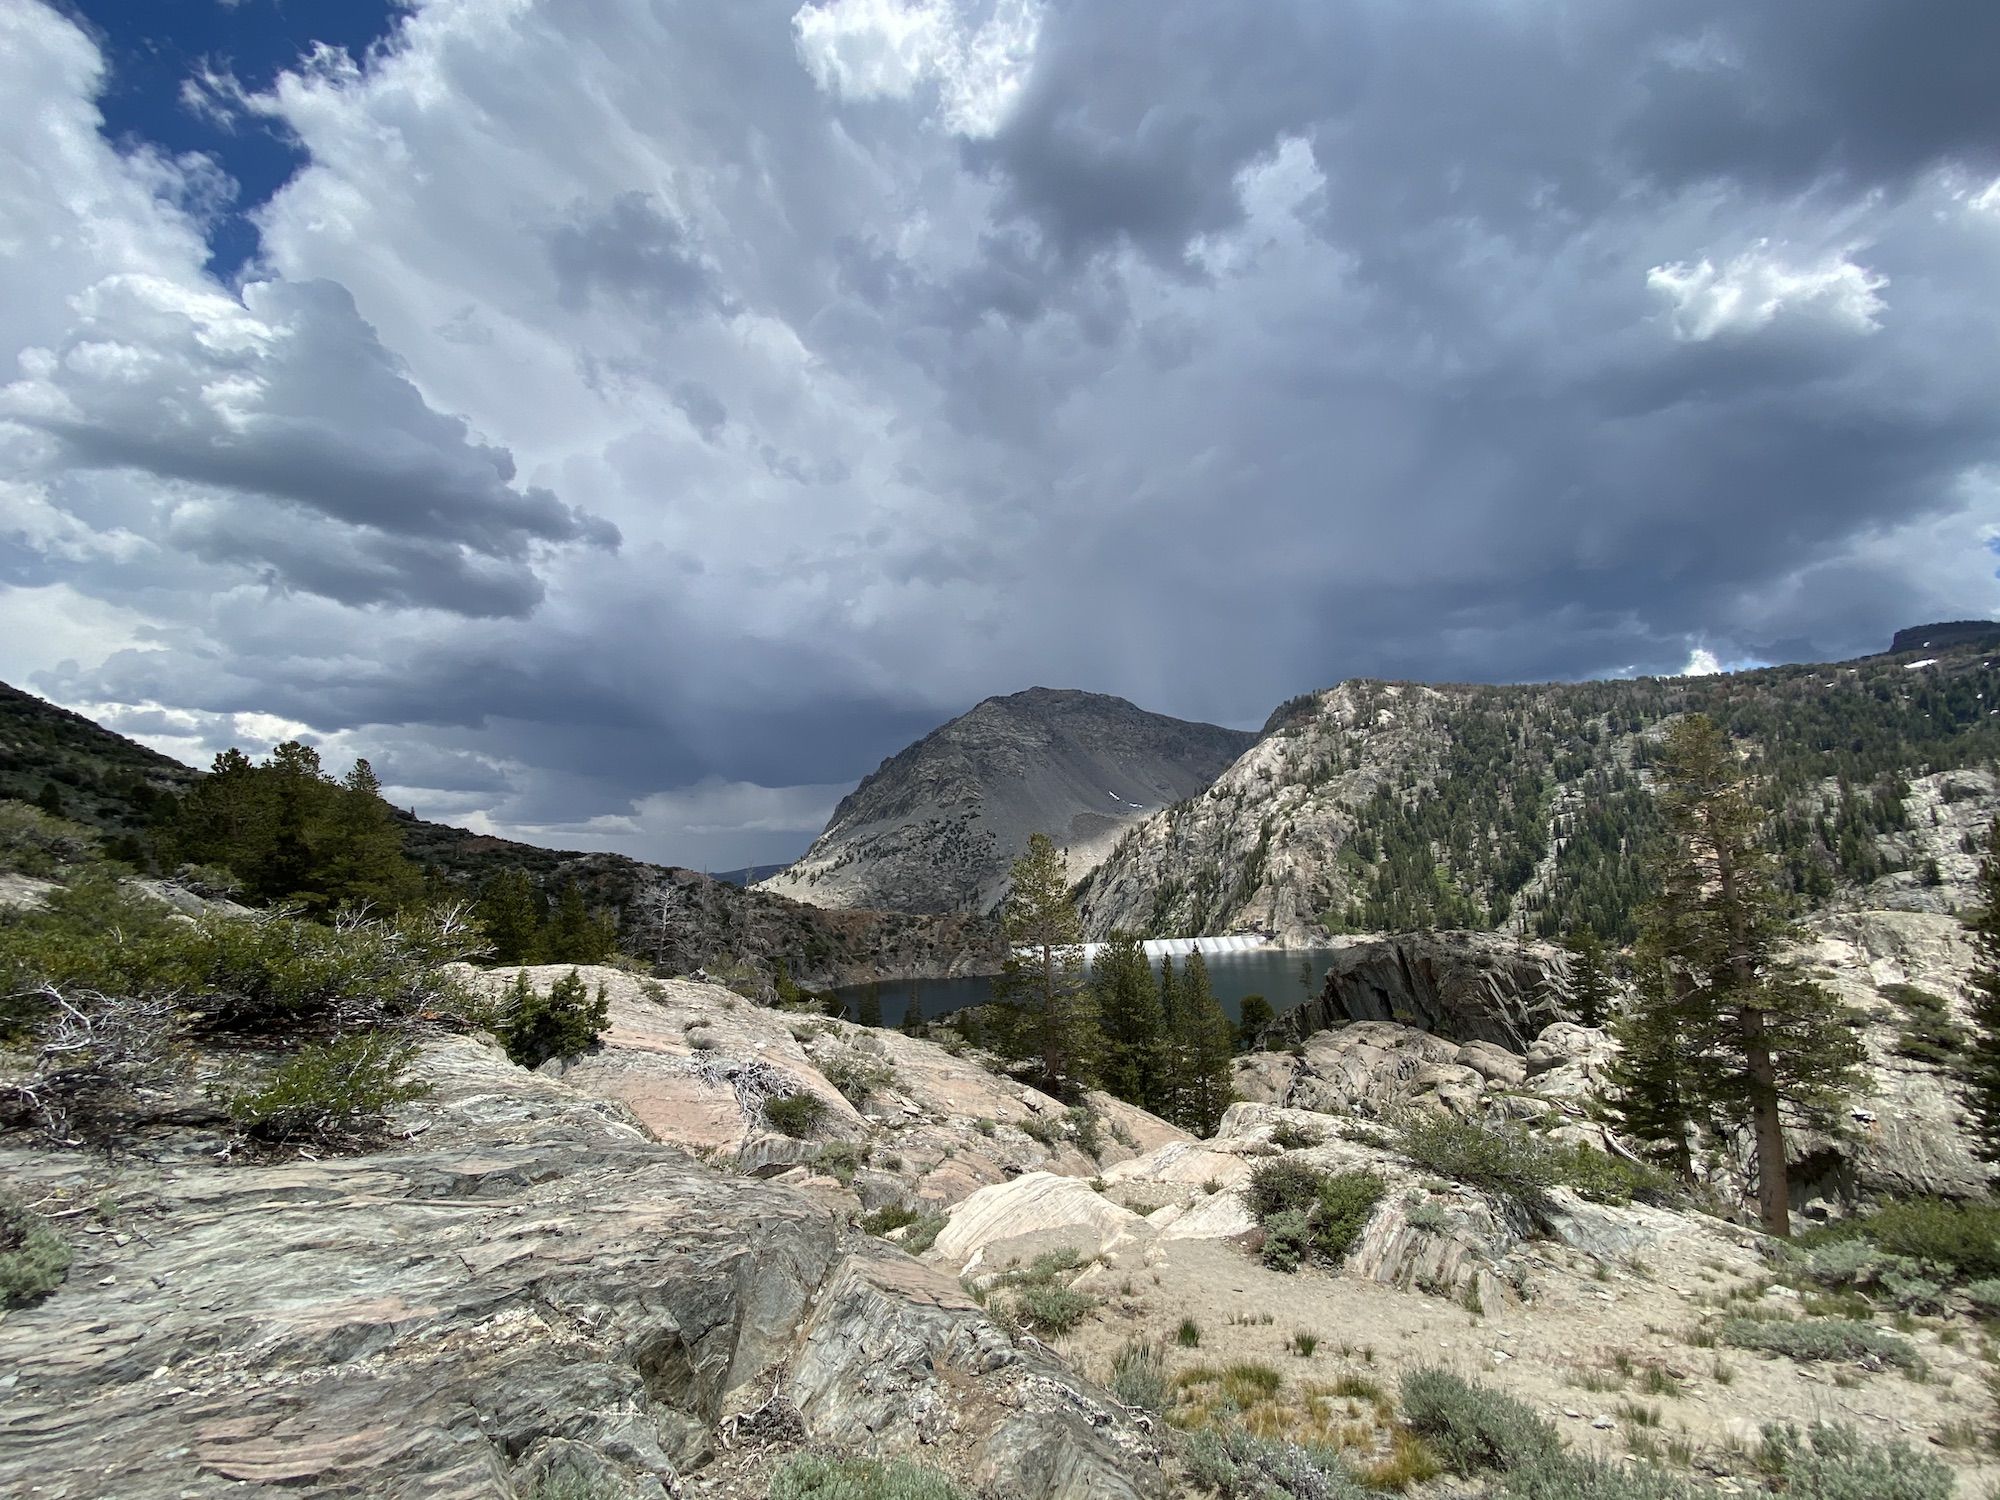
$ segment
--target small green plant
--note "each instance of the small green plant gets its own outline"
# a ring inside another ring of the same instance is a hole
[[[12,1197],[0,1195],[0,1306],[15,1307],[28,1305],[49,1295],[63,1282],[72,1258],[68,1243],[39,1215]]]
[[[1182,1348],[1196,1348],[1200,1346],[1202,1337],[1198,1323],[1190,1316],[1182,1319],[1176,1329],[1175,1342]]]
[[[831,1458],[807,1453],[786,1460],[773,1475],[768,1492],[769,1500],[969,1500],[964,1491],[940,1471],[904,1460],[883,1460],[864,1458]]]
[[[831,1176],[844,1185],[850,1185],[856,1173],[868,1160],[869,1150],[850,1141],[834,1141],[822,1146],[814,1156],[812,1164],[817,1170]]]
[[[1288,1120],[1280,1122],[1272,1131],[1271,1142],[1283,1150],[1310,1149],[1323,1143],[1323,1135],[1318,1131]]]
[[[510,1058],[522,1067],[535,1068],[552,1059],[569,1060],[594,1047],[609,1021],[609,1002],[605,986],[600,982],[593,997],[575,968],[554,982],[546,994],[536,992],[525,971],[518,972],[505,997],[496,1031]]]
[[[765,1098],[762,1105],[763,1116],[772,1128],[788,1136],[799,1138],[809,1137],[827,1115],[828,1107],[824,1099],[808,1090]]]
[[[919,1211],[913,1207],[900,1203],[893,1203],[863,1215],[857,1222],[864,1232],[877,1236],[882,1236],[913,1223],[919,1218]]]
[[[351,1143],[375,1134],[387,1109],[426,1096],[430,1086],[405,1076],[418,1051],[414,1043],[385,1032],[364,1032],[327,1043],[309,1044],[285,1060],[261,1087],[229,1095],[226,1105],[233,1122],[251,1137],[273,1143],[308,1141],[324,1144]]]
[[[1290,1342],[1290,1346],[1295,1355],[1301,1358],[1312,1358],[1319,1343],[1318,1335],[1305,1330],[1299,1330],[1294,1333]]]
[[[885,1059],[871,1054],[858,1045],[847,1048],[820,1066],[819,1070],[841,1095],[858,1108],[873,1094],[888,1088],[895,1082],[895,1072]]]
[[[1123,1345],[1113,1362],[1108,1387],[1117,1398],[1128,1406],[1157,1413],[1165,1410],[1169,1399],[1169,1386],[1165,1372],[1165,1354],[1157,1342],[1135,1341]]]
[[[1328,1266],[1338,1266],[1361,1234],[1386,1188],[1385,1180],[1370,1172],[1325,1173],[1303,1163],[1281,1158],[1259,1164],[1245,1188],[1245,1200],[1265,1232],[1261,1258],[1270,1268],[1288,1273],[1313,1260]]]
[[[931,1248],[948,1221],[946,1214],[933,1212],[921,1215],[913,1221],[899,1243],[906,1252],[912,1255],[921,1255]]]

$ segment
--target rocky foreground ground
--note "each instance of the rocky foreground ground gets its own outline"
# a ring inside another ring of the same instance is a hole
[[[1196,1494],[1168,1424],[1198,1427],[1226,1410],[1256,1431],[1326,1441],[1385,1484],[1437,1487],[1407,1466],[1394,1392],[1404,1371],[1440,1364],[1520,1396],[1582,1450],[1657,1458],[1729,1494],[1758,1488],[1751,1454],[1765,1422],[1835,1419],[1948,1459],[1973,1497],[1994,1483],[1992,1343],[1960,1304],[1884,1325],[1916,1358],[1801,1361],[1727,1347],[1713,1333],[1745,1310],[1787,1313],[1810,1296],[1753,1230],[1692,1209],[1594,1203],[1560,1186],[1534,1211],[1417,1167],[1380,1124],[1407,1111],[1529,1125],[1544,1139],[1615,1150],[1585,1107],[1608,1050],[1601,1032],[1552,1020],[1517,1049],[1375,1019],[1310,1032],[1292,1048],[1238,1060],[1239,1103],[1205,1142],[1100,1095],[1070,1109],[937,1042],[757,1007],[715,986],[653,982],[605,969],[613,1023],[599,1050],[530,1074],[478,1037],[438,1037],[421,1059],[434,1093],[400,1113],[391,1143],[356,1158],[259,1160],[191,1128],[117,1160],[5,1143],[0,1172],[71,1234],[78,1257],[56,1296],[0,1318],[0,1491],[27,1496],[205,1496],[264,1486],[312,1496],[763,1496],[772,1466],[798,1450],[912,1452],[992,1498]],[[1935,1066],[1899,1052],[1894,985],[1915,982],[1956,1000],[1969,957],[1953,919],[1927,913],[1851,911],[1822,919],[1815,954],[1829,980],[1866,1012],[1877,1091],[1857,1106],[1852,1139],[1799,1142],[1798,1181],[1880,1197],[1976,1186]],[[1243,1188],[1260,1164],[1276,1160],[1379,1174],[1387,1187],[1338,1271],[1269,1269]],[[1137,1347],[1161,1359],[1166,1420],[1112,1396],[1114,1367]],[[764,1101],[810,1092],[823,1106],[802,1135],[771,1129]]]

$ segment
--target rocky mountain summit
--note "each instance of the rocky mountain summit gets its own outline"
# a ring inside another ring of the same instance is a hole
[[[985,701],[884,762],[838,805],[827,827],[802,858],[759,888],[823,906],[876,908],[914,912],[984,912],[1002,895],[1008,869],[1033,832],[1048,832],[1067,852],[1072,879],[1096,866],[1122,831],[1149,814],[1202,791],[1256,739],[1249,733],[1147,713],[1120,698],[1083,692],[1038,688]]]

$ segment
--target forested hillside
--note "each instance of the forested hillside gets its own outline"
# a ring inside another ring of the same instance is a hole
[[[1264,738],[1202,796],[1177,805],[1130,832],[1087,885],[1084,908],[1093,935],[1128,926],[1155,936],[1270,929],[1293,940],[1331,932],[1429,927],[1510,927],[1551,937],[1585,927],[1627,941],[1657,820],[1647,783],[1661,725],[1681,712],[1707,712],[1746,748],[1761,776],[1790,896],[1802,906],[1891,872],[1885,837],[1908,830],[1908,779],[2000,759],[2000,673],[1987,653],[2000,649],[2000,628],[1978,633],[1955,627],[1951,643],[1832,665],[1786,666],[1722,676],[1521,686],[1428,686],[1359,680],[1287,703],[1271,718]]]
[[[577,909],[613,930],[618,948],[674,973],[702,966],[765,985],[780,980],[820,986],[884,977],[988,970],[999,964],[997,923],[969,917],[825,910],[702,875],[613,854],[552,850],[422,820],[380,801],[371,773],[348,770],[337,780],[305,746],[281,746],[260,766],[233,752],[218,761],[223,774],[199,772],[32,695],[0,683],[0,796],[32,803],[96,830],[110,855],[145,872],[168,873],[185,865],[210,867],[197,880],[224,880],[242,897],[325,910],[358,899],[391,906],[408,899],[464,898],[507,910],[516,929],[528,923],[545,932],[577,924]],[[499,954],[510,961],[558,955],[550,948]]]

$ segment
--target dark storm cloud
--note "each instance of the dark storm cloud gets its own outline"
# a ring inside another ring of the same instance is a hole
[[[308,81],[276,108],[313,162],[264,216],[275,279],[248,312],[41,282],[24,307],[103,306],[23,373],[8,410],[57,452],[48,515],[5,543],[75,586],[161,624],[164,644],[51,676],[72,698],[287,717],[364,748],[446,808],[672,856],[674,833],[740,816],[744,858],[768,856],[774,827],[953,712],[1033,682],[1111,690],[1163,711],[1254,724],[1286,695],[1355,674],[1487,681],[1680,668],[1696,646],[1732,661],[1878,650],[1897,625],[2000,608],[1992,577],[2000,379],[2000,98],[1980,74],[2000,49],[2000,6],[1867,0],[1441,0],[1154,0],[884,4],[773,3],[605,10],[528,6],[483,26],[441,7],[403,78],[391,48],[349,81]],[[105,474],[158,481],[137,499]]]

